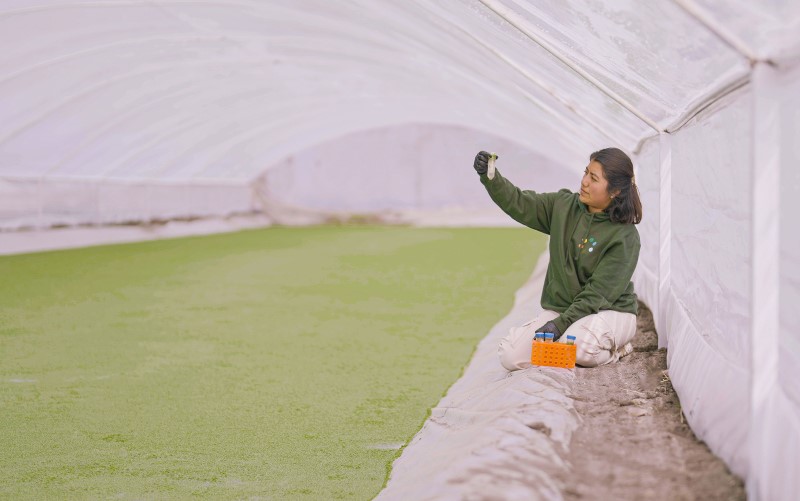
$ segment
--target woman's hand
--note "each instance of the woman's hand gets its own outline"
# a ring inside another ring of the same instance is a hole
[[[487,174],[488,169],[488,161],[491,156],[491,154],[485,151],[480,151],[475,158],[474,164],[474,168],[479,175]]]
[[[535,331],[535,332],[550,333],[554,333],[554,341],[556,341],[560,338],[562,334],[559,330],[557,326],[551,320]]]

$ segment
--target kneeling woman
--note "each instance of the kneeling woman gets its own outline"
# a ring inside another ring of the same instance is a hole
[[[542,313],[522,326],[515,328],[501,341],[498,351],[502,365],[509,371],[530,367],[532,341],[536,332],[553,332],[557,341],[565,343],[567,333],[576,337],[578,366],[592,367],[613,362],[632,351],[631,341],[636,331],[637,298],[631,278],[637,263],[640,247],[639,235],[634,225],[642,220],[642,207],[634,180],[632,162],[624,152],[614,147],[592,153],[583,175],[579,193],[564,189],[554,193],[540,193],[519,189],[488,165],[489,153],[481,151],[475,158],[474,167],[493,201],[514,220],[550,236],[549,250],[550,258],[541,299]]]

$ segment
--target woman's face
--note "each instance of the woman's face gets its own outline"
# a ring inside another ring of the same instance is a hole
[[[609,205],[611,201],[611,197],[608,192],[608,182],[604,176],[601,164],[592,160],[586,168],[581,183],[579,200],[587,205],[589,212],[595,213],[604,211]]]

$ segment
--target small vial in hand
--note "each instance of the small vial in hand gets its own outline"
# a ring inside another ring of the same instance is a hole
[[[499,156],[495,153],[490,153],[490,156],[487,163],[487,176],[489,179],[493,179],[495,172],[495,162]]]

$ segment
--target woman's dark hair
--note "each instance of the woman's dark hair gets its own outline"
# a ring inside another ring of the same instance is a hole
[[[590,155],[590,161],[597,161],[602,167],[603,173],[608,183],[608,193],[612,194],[618,191],[605,211],[609,214],[611,221],[629,224],[638,224],[642,218],[642,207],[637,186],[634,180],[634,174],[632,161],[624,152],[617,148],[607,148],[595,152]]]

